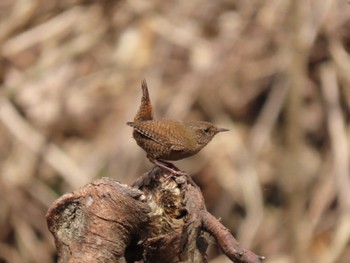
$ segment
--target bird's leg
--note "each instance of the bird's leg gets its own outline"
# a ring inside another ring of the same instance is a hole
[[[188,176],[186,172],[180,170],[171,163],[167,162],[166,161],[154,158],[152,155],[148,154],[147,155],[147,159],[148,157],[149,161],[153,163],[159,167],[169,172],[173,175],[178,176],[184,176],[182,175]]]
[[[183,171],[178,170],[174,169],[177,168],[172,164],[168,162],[166,162],[162,160],[154,160],[154,163],[158,166],[164,169],[165,170],[169,171],[171,174],[176,176],[187,175],[187,173]]]
[[[187,177],[188,182],[195,187],[199,188],[198,187],[190,176],[185,172],[180,170],[171,163],[167,162],[163,160],[159,160],[152,158],[153,157],[147,154],[147,158],[153,163],[157,165],[159,167],[165,170],[170,172],[173,176],[179,176],[178,178],[180,178],[180,176],[184,176],[186,179]],[[171,177],[172,176],[168,176],[167,179],[170,179]]]
[[[188,182],[195,187],[198,188],[198,187],[194,181],[193,181],[192,177],[187,174],[186,172],[179,170],[174,170],[179,168],[176,167],[171,163],[161,160],[154,160],[154,163],[158,166],[170,172],[172,175],[176,176],[185,176],[183,177],[187,178]],[[169,176],[168,178],[170,178]],[[179,178],[181,177],[177,177]]]

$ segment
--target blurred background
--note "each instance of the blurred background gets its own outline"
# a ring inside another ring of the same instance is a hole
[[[267,263],[350,262],[350,192],[349,169],[350,103],[350,3],[346,0],[281,0],[154,1],[132,0],[125,1],[59,0],[0,0],[0,262],[56,262],[55,248],[45,220],[45,213],[52,203],[63,194],[75,190],[98,177],[109,176],[128,184],[153,167],[132,138],[132,129],[125,124],[133,119],[139,105],[141,96],[140,82],[146,78],[156,116],[182,120],[204,120],[229,129],[228,133],[220,134],[196,156],[175,163],[179,168],[190,173],[203,191],[208,209],[228,227],[243,246],[267,257]],[[211,239],[208,254],[211,263],[230,262],[216,249],[215,240]]]

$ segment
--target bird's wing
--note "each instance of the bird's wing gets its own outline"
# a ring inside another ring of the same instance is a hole
[[[155,121],[151,120],[153,121],[131,122],[126,123],[135,129],[136,131],[150,139],[162,145],[170,148],[175,151],[181,151],[185,149],[185,146],[181,143],[181,139],[176,133],[176,129],[172,129],[163,122],[159,121]]]
[[[178,144],[176,145],[171,145],[170,148],[174,151],[182,151],[186,148],[182,145]]]

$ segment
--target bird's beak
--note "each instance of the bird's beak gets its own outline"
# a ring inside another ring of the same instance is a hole
[[[222,132],[229,131],[229,129],[223,128],[217,128],[217,133]]]

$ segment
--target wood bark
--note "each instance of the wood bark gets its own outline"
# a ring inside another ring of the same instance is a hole
[[[186,262],[190,263],[207,262],[206,254],[208,233],[215,238],[219,247],[233,262],[246,263],[255,263],[262,262],[263,258],[256,255],[252,252],[241,247],[228,230],[213,216],[206,209],[201,191],[187,174],[174,176],[156,166],[153,170],[143,175],[134,183],[132,187],[122,184],[111,178],[98,179],[78,190],[64,195],[54,203],[48,211],[46,216],[49,229],[54,237],[57,250],[59,263],[92,262],[151,262],[157,263]]]

